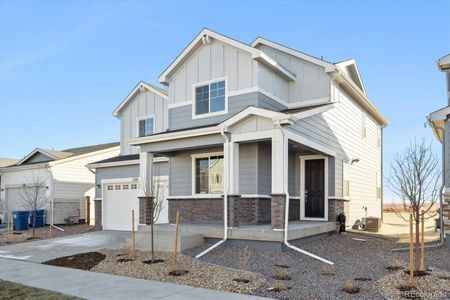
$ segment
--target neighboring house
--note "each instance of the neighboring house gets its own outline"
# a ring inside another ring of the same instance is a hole
[[[439,70],[446,73],[447,93],[447,106],[431,113],[427,118],[432,128],[434,134],[438,141],[442,143],[443,169],[443,182],[444,186],[443,213],[444,228],[448,231],[450,231],[450,54],[449,54],[439,59],[437,63]],[[450,243],[448,236],[447,239]]]
[[[0,172],[2,177],[0,200],[0,209],[3,213],[11,211],[24,210],[22,196],[25,186],[33,183],[33,177],[39,177],[40,181],[46,182],[48,191],[47,220],[47,224],[60,224],[65,223],[65,218],[72,217],[85,221],[86,215],[86,204],[85,197],[90,196],[92,200],[94,196],[94,189],[95,175],[84,166],[91,162],[116,156],[119,152],[119,143],[109,143],[58,151],[38,148],[34,150],[22,159],[13,165],[0,168]]]
[[[355,60],[331,63],[259,37],[250,46],[204,28],[158,78],[159,83],[167,87],[167,92],[144,82],[139,83],[114,112],[121,125],[121,156],[89,165],[96,170],[96,216],[103,216],[103,229],[130,229],[131,210],[139,211],[140,224],[148,224],[147,208],[140,185],[147,184],[152,174],[169,187],[160,223],[175,221],[176,210],[180,212],[182,223],[222,224],[224,219],[224,200],[228,203],[228,226],[234,228],[246,225],[271,224],[272,230],[284,230],[287,202],[289,221],[304,220],[335,223],[338,213],[345,211],[350,226],[365,216],[382,217],[382,130],[389,123],[368,98]]]

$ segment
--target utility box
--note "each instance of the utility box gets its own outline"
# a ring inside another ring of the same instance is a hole
[[[380,218],[374,217],[365,217],[367,218],[362,218],[362,225],[364,229],[364,230],[369,231],[376,232],[380,229],[381,225],[381,221]]]

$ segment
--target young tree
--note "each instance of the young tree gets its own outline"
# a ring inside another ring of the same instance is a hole
[[[142,190],[147,202],[150,201],[150,214],[146,217],[150,218],[150,223],[151,245],[151,253],[152,261],[155,262],[154,249],[154,223],[158,220],[164,205],[165,193],[164,184],[156,180],[159,174],[157,167],[155,165],[153,175],[149,180],[149,185],[143,184],[141,186]]]
[[[26,180],[26,184],[20,189],[20,195],[21,205],[26,211],[31,211],[32,217],[32,237],[35,238],[36,216],[37,210],[41,209],[45,209],[49,201],[49,198],[47,194],[48,187],[45,179],[41,171],[37,170],[30,175]]]
[[[403,206],[403,211],[412,213],[415,224],[415,256],[414,261],[420,262],[420,221],[422,216],[426,216],[434,206],[439,198],[441,169],[440,171],[438,158],[432,153],[431,146],[427,146],[424,140],[419,144],[414,140],[404,152],[400,154],[396,154],[391,165],[391,173],[388,182],[389,188],[401,199]],[[406,220],[399,210],[394,207],[393,211],[399,216]],[[415,263],[417,271],[419,267],[419,263]],[[436,216],[431,214],[428,218]]]

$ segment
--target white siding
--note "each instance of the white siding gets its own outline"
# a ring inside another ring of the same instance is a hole
[[[121,155],[136,154],[138,153],[137,148],[128,144],[129,139],[138,137],[138,118],[149,116],[153,116],[155,121],[155,133],[161,132],[167,130],[168,126],[168,112],[167,101],[161,97],[150,91],[138,92],[134,97],[122,111],[119,116],[121,124]]]
[[[118,147],[114,147],[107,150],[99,151],[92,153],[89,155],[81,155],[72,159],[68,158],[66,162],[54,165],[51,169],[53,177],[53,195],[55,203],[77,203],[77,205],[81,218],[84,218],[86,204],[84,200],[84,196],[90,196],[93,200],[95,191],[95,174],[90,171],[86,166],[87,164],[119,155],[119,151]],[[59,214],[55,216],[55,223],[62,223],[64,220],[64,216]],[[73,210],[69,213],[73,214]]]
[[[259,65],[258,80],[258,84],[264,89],[290,103],[300,102],[319,98],[328,97],[330,94],[330,80],[323,67],[320,66],[283,52],[266,45],[262,45],[258,48],[264,52],[273,59],[296,76],[296,80],[288,83],[263,66]]]
[[[342,192],[343,172],[342,167],[343,161],[347,162],[356,157],[360,160],[349,167],[350,193],[350,209],[349,224],[352,225],[358,219],[365,216],[364,208],[367,207],[367,215],[381,217],[381,200],[376,199],[377,174],[381,174],[381,149],[378,145],[377,140],[377,130],[379,130],[379,125],[373,118],[367,115],[366,120],[366,126],[367,130],[365,140],[361,136],[361,121],[362,109],[350,99],[348,95],[340,90],[339,95],[340,104],[335,108],[319,115],[317,115],[298,121],[294,126],[290,126],[291,130],[311,140],[327,146],[336,151],[335,170],[335,189],[329,191],[330,196],[342,197]]]
[[[249,88],[255,86],[256,80],[256,76],[255,71],[257,62],[253,61],[250,53],[241,50],[213,39],[211,43],[207,45],[202,45],[176,72],[169,81],[169,95],[170,103],[176,103],[188,101],[192,101],[193,93],[193,85],[200,82],[226,77],[228,78],[228,92]]]
[[[50,172],[45,169],[42,168],[38,169],[19,170],[15,171],[5,172],[2,175],[1,189],[2,189],[0,196],[0,211],[4,211],[8,209],[13,210],[25,210],[19,189],[23,184],[31,183],[33,175],[39,174],[39,179],[45,181],[49,187],[49,192],[48,196],[50,197],[51,185],[51,181]]]

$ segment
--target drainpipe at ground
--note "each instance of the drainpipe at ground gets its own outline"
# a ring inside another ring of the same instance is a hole
[[[290,197],[287,182],[287,178],[283,178],[283,186],[286,197],[285,212],[284,241],[283,241],[286,246],[296,251],[311,257],[327,264],[334,265],[334,263],[328,260],[321,257],[299,248],[290,244],[288,240],[288,236],[289,214],[289,203]],[[283,175],[288,174],[288,158],[283,154]],[[283,142],[285,144],[287,144],[286,139],[287,139],[285,135],[284,130],[278,122],[277,126],[280,130],[282,134]]]
[[[231,178],[229,170],[230,168],[230,148],[229,137],[225,133],[223,127],[220,134],[225,138],[225,142],[226,156],[227,154],[226,161],[225,170],[226,174],[225,175],[224,198],[224,217],[223,215],[224,223],[224,234],[223,239],[218,242],[197,255],[196,254],[195,258],[200,258],[204,255],[211,251],[222,244],[227,240],[228,236],[228,196],[229,182]]]

